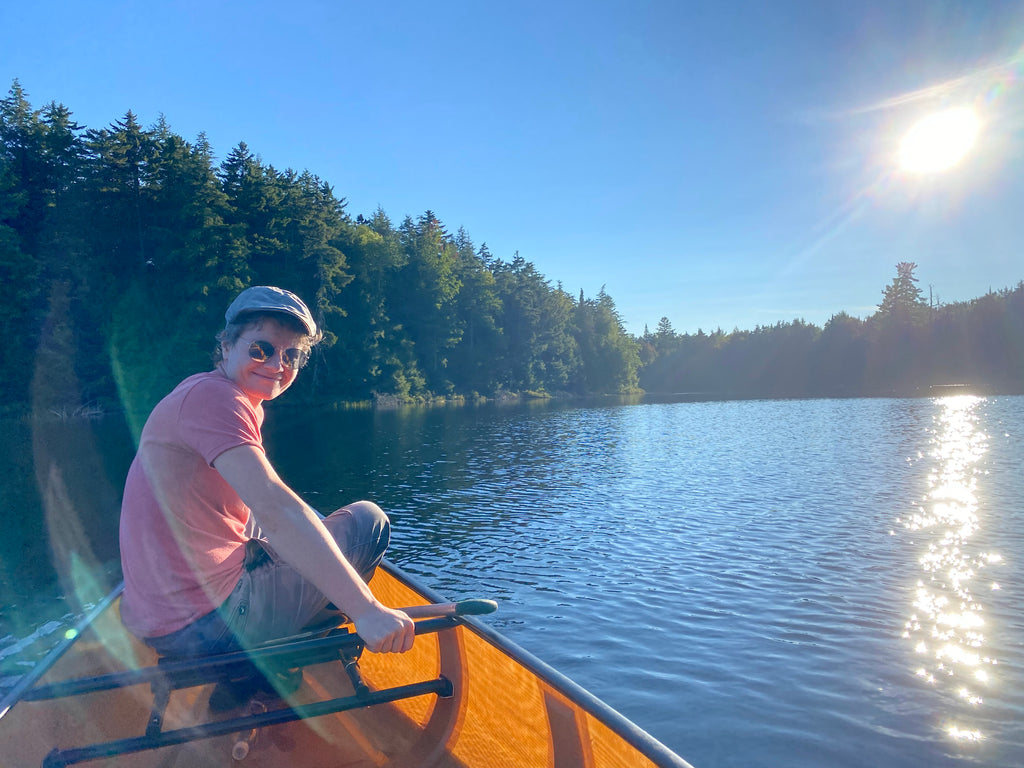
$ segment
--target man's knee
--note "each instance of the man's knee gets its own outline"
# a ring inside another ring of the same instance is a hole
[[[324,520],[324,524],[338,543],[344,554],[364,579],[368,581],[384,556],[390,542],[390,522],[387,516],[377,504],[369,501],[357,501],[338,510]]]
[[[360,500],[341,508],[324,520],[325,524],[339,542],[342,543],[341,539],[347,539],[350,543],[371,541],[382,542],[385,548],[390,538],[390,520],[384,511],[373,501]]]
[[[366,500],[360,500],[347,505],[341,509],[349,511],[356,518],[365,518],[374,522],[387,525],[389,522],[387,515],[376,503]]]

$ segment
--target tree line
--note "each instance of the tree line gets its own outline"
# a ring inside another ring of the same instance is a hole
[[[191,143],[174,132],[164,119],[145,129],[131,112],[103,129],[81,127],[62,103],[33,108],[17,80],[0,104],[0,328],[7,343],[0,347],[0,395],[5,403],[50,410],[110,403],[142,415],[183,376],[209,367],[214,335],[223,325],[223,310],[238,291],[252,284],[276,284],[292,289],[308,301],[327,333],[288,401],[327,402],[533,393],[574,395],[639,392],[698,392],[709,396],[766,397],[912,393],[937,383],[980,384],[1002,391],[1020,391],[1024,370],[1024,287],[992,293],[971,302],[935,307],[922,300],[912,264],[901,263],[875,314],[863,321],[840,312],[821,329],[801,320],[746,331],[676,334],[667,318],[638,338],[626,333],[613,299],[602,289],[595,298],[569,293],[516,253],[509,261],[496,256],[461,228],[451,234],[431,210],[395,223],[383,209],[353,217],[329,184],[310,171],[278,170],[240,143],[218,164],[204,134]]]
[[[899,262],[896,276],[884,290],[877,312],[862,320],[840,311],[821,328],[798,319],[748,331],[676,334],[665,317],[654,332],[647,331],[642,338],[640,384],[646,390],[723,397],[909,396],[962,391],[1010,394],[1024,393],[1024,280],[1012,289],[994,290],[972,301],[935,305],[924,299],[915,274],[917,263]]]
[[[34,109],[17,80],[0,106],[0,325],[8,342],[0,351],[0,393],[7,402],[31,402],[42,408],[115,400],[143,412],[182,377],[209,366],[214,334],[223,326],[223,310],[238,291],[255,283],[281,285],[303,296],[327,332],[296,388],[300,400],[356,401],[384,395],[402,399],[514,392],[581,394],[636,391],[639,362],[637,342],[624,329],[612,298],[602,290],[596,297],[573,296],[518,255],[503,261],[461,229],[451,234],[431,211],[395,224],[383,210],[353,217],[328,183],[309,171],[277,170],[240,143],[218,164],[204,135],[191,143],[175,133],[164,119],[144,129],[132,112],[101,130],[81,127],[62,103]],[[12,363],[35,360],[35,376]]]

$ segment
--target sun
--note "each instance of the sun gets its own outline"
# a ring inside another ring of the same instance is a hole
[[[944,110],[921,119],[907,133],[901,142],[899,155],[900,165],[906,171],[917,173],[929,173],[943,171],[955,166],[973,147],[979,130],[979,121],[974,109],[961,107]]]

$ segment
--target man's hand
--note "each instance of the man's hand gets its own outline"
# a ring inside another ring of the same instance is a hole
[[[358,617],[351,617],[357,633],[364,641],[367,649],[376,653],[404,653],[412,648],[415,636],[414,623],[404,612],[386,607],[375,601],[371,607]]]

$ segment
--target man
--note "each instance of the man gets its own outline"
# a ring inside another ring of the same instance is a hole
[[[120,611],[126,628],[163,655],[180,656],[228,652],[297,632],[331,608],[348,616],[371,652],[406,652],[414,641],[414,624],[406,614],[378,603],[366,583],[384,555],[391,533],[387,517],[373,502],[357,501],[323,519],[283,482],[267,459],[262,443],[263,403],[286,392],[322,335],[306,305],[293,293],[266,285],[244,290],[227,309],[214,370],[187,377],[153,409],[142,431],[138,451],[127,476],[120,523],[120,542],[125,588]]]

